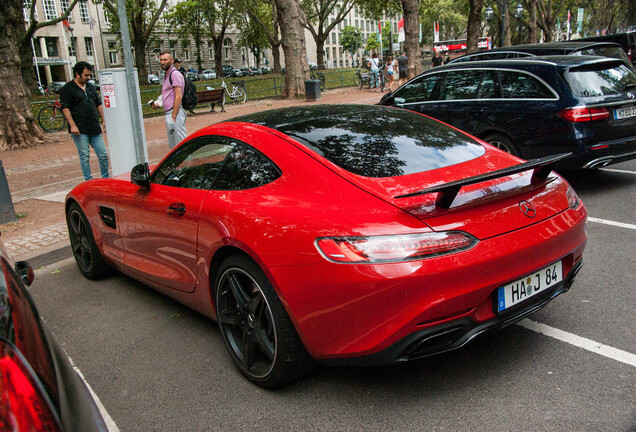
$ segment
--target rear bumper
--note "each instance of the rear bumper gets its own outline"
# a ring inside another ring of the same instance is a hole
[[[415,360],[439,354],[461,348],[480,335],[496,332],[527,317],[542,308],[559,295],[569,290],[573,283],[575,277],[582,267],[582,261],[578,261],[562,282],[540,296],[534,301],[483,323],[476,323],[472,318],[464,318],[452,321],[445,324],[413,333],[381,351],[370,355],[359,357],[320,360],[324,364],[354,366],[371,366],[384,365]]]
[[[618,163],[636,158],[636,136],[613,140],[598,142],[593,145],[585,147],[585,149],[577,153],[565,160],[561,168],[572,169],[588,169],[599,168],[613,164]]]

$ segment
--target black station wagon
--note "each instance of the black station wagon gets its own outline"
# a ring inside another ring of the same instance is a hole
[[[561,165],[560,169],[573,169],[601,167],[636,157],[636,74],[619,60],[587,56],[549,56],[524,59],[481,61],[452,64],[434,68],[416,77],[392,93],[386,94],[379,105],[401,107],[431,116],[474,135],[501,149],[526,159],[530,159],[553,154],[572,153]]]

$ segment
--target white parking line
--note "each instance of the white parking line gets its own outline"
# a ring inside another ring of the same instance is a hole
[[[618,227],[636,230],[636,225],[632,224],[625,223],[607,220],[597,218],[589,217],[588,217],[587,221],[592,222],[599,223]]]
[[[72,366],[77,373],[80,377],[86,386],[94,400],[103,418],[109,432],[119,432],[118,428],[114,421],[105,408],[96,394],[88,383],[79,369],[73,362],[73,360],[67,355],[68,358]]]
[[[617,173],[630,174],[636,174],[636,171],[623,170],[619,169],[602,168],[601,171],[613,172]]]
[[[623,363],[636,367],[636,355],[594,341],[583,337],[554,328],[544,324],[525,319],[517,323],[519,326],[573,345]]]

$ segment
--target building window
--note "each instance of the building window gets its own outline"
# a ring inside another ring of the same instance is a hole
[[[77,38],[75,37],[71,37],[70,39],[70,43],[68,47],[69,58],[70,57],[76,57],[77,55],[76,45],[77,43]]]
[[[55,19],[58,16],[54,0],[43,0],[43,6],[45,18],[47,21]]]
[[[211,48],[209,50],[209,57],[212,62],[214,59],[214,50],[215,49]]]
[[[84,39],[86,54],[88,57],[92,57],[93,55],[92,37],[85,37]]]
[[[61,12],[62,14],[66,13],[66,12],[70,6],[70,0],[61,0],[60,2]],[[67,20],[71,23],[73,23],[74,22],[72,13],[73,12],[69,13]]]
[[[169,41],[169,49],[173,59],[176,58],[176,55],[177,41]]]
[[[23,4],[23,8],[24,18],[25,22],[30,23],[31,2],[31,0],[24,0]],[[37,7],[34,10],[34,16],[37,21],[38,18]]]
[[[184,60],[189,61],[190,59],[190,54],[189,50],[184,50],[183,53]]]
[[[110,21],[109,14],[105,9],[104,11],[104,15],[103,13],[104,21],[106,24],[110,24]]]
[[[118,58],[118,53],[116,52],[111,52],[113,51],[109,52],[109,59],[111,64],[117,64],[119,63]]]
[[[45,41],[47,53],[48,57],[57,57],[59,56],[58,52],[57,43],[58,38],[54,37],[45,37]]]
[[[88,1],[86,0],[81,0],[79,3],[80,19],[82,23],[89,23],[90,21],[90,17],[88,7]]]

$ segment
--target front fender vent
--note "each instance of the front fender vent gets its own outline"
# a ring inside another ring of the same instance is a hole
[[[116,224],[115,211],[109,207],[99,206],[99,215],[104,224],[109,228],[116,229]]]

